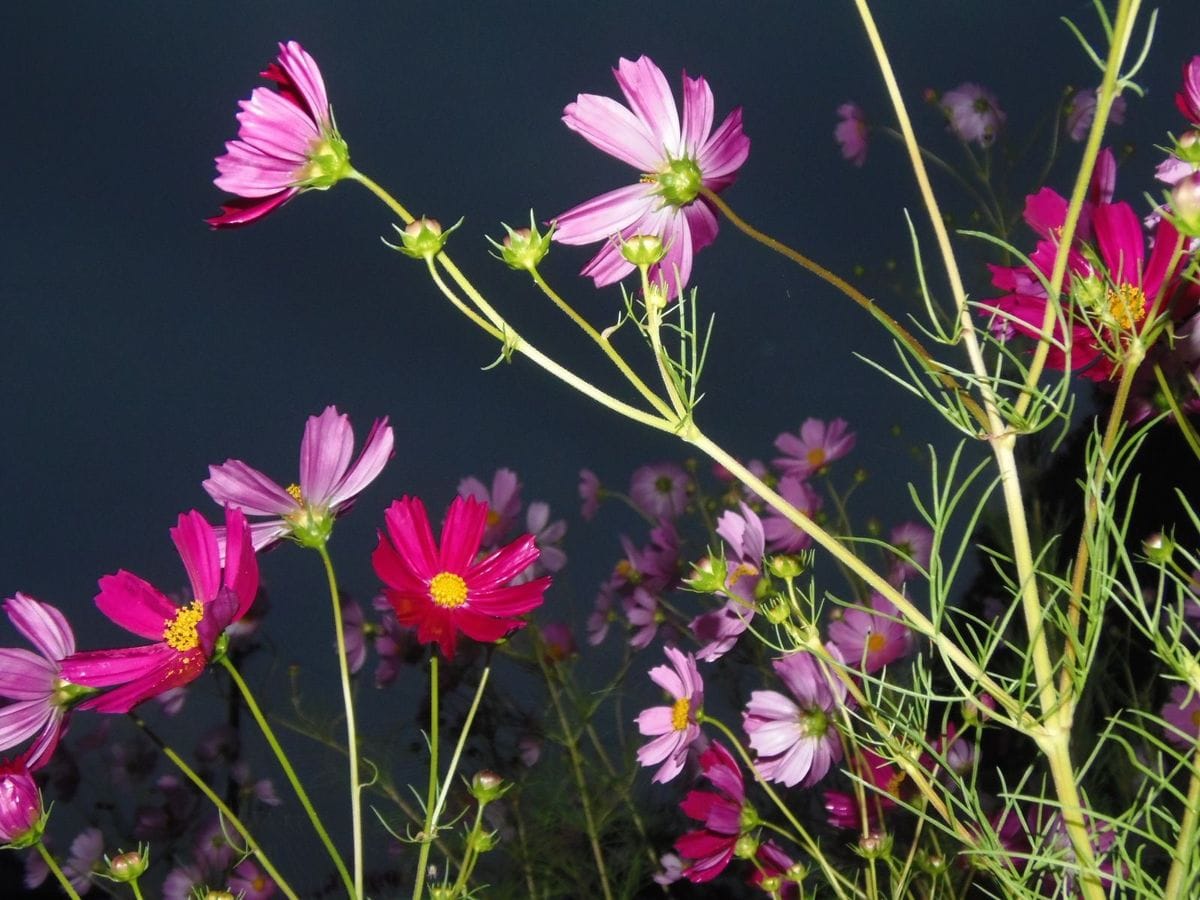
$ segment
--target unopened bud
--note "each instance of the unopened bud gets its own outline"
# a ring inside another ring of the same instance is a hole
[[[665,254],[665,248],[661,238],[656,235],[647,235],[637,234],[621,242],[620,247],[621,254],[627,261],[636,266],[648,266],[660,262]]]
[[[492,802],[505,794],[510,786],[505,784],[502,778],[497,773],[485,769],[476,773],[472,779],[470,792],[474,798],[482,804]]]
[[[770,557],[766,560],[768,569],[773,576],[786,580],[795,578],[801,575],[805,569],[804,561],[799,556],[784,554],[779,554]]]
[[[499,251],[500,258],[512,269],[533,272],[547,254],[550,247],[554,226],[550,227],[544,235],[539,233],[531,210],[530,227],[514,229],[505,224],[503,226],[507,234],[500,244],[488,237],[489,242]]]
[[[759,846],[758,840],[752,834],[741,834],[735,843],[733,852],[736,857],[742,859],[752,859],[756,856]]]
[[[1180,180],[1175,186],[1171,195],[1171,205],[1174,215],[1173,222],[1181,233],[1191,237],[1200,237],[1200,170]]]
[[[107,874],[113,881],[126,883],[134,881],[141,877],[149,866],[149,855],[148,850],[139,849],[139,850],[120,853],[108,861],[108,867]]]
[[[1143,540],[1143,551],[1151,562],[1162,564],[1169,561],[1175,549],[1175,544],[1169,537],[1161,533],[1155,533]]]
[[[406,255],[416,259],[429,259],[441,252],[449,235],[461,225],[462,219],[449,229],[443,230],[439,222],[434,219],[423,217],[413,221],[402,229],[397,226],[393,226],[401,238],[401,245],[396,245],[385,242],[388,246]]]
[[[721,557],[706,557],[694,564],[692,574],[686,581],[687,586],[692,590],[703,593],[716,593],[724,590],[728,576],[726,563]]]

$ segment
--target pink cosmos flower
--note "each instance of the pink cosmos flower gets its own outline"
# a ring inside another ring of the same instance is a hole
[[[559,572],[566,565],[567,557],[560,545],[566,533],[567,525],[564,519],[550,520],[550,506],[542,501],[532,501],[526,509],[526,531],[534,535],[537,545],[541,551],[537,565],[549,573]]]
[[[1065,126],[1072,141],[1081,142],[1086,138],[1094,120],[1098,98],[1099,88],[1077,91],[1069,100],[1065,110]],[[1119,125],[1124,123],[1127,105],[1123,96],[1117,95],[1112,103],[1107,124]]]
[[[533,536],[527,534],[481,559],[477,559],[487,522],[488,507],[472,498],[455,497],[442,527],[440,547],[435,543],[425,507],[419,499],[405,496],[392,504],[385,514],[387,535],[382,534],[371,561],[400,624],[417,628],[417,640],[424,644],[435,642],[448,660],[454,657],[458,631],[480,642],[494,642],[526,624],[517,617],[541,605],[551,578],[543,577],[518,585],[508,584],[539,557]]]
[[[703,824],[702,828],[684,834],[675,841],[674,848],[689,863],[681,875],[696,884],[710,881],[723,871],[731,860],[745,821],[758,818],[746,800],[743,774],[732,754],[715,740],[700,756],[701,771],[717,791],[691,790],[679,806],[685,814]]]
[[[277,886],[271,878],[261,871],[255,862],[251,859],[245,859],[235,867],[229,879],[229,891],[246,900],[266,900],[276,894]]]
[[[221,465],[209,467],[210,477],[202,485],[216,502],[240,508],[246,515],[272,517],[251,527],[256,551],[287,536],[306,546],[321,546],[328,540],[335,518],[349,510],[357,496],[377,477],[392,454],[394,436],[386,416],[374,422],[358,458],[351,463],[354,439],[348,416],[338,413],[336,407],[328,406],[320,416],[309,416],[301,443],[299,483],[285,488],[242,461],[230,459]]]
[[[957,139],[966,143],[975,143],[984,148],[990,147],[1006,121],[1006,114],[999,108],[997,99],[991,91],[975,83],[965,83],[943,95],[941,99],[942,108],[949,121],[949,129]]]
[[[124,570],[101,578],[95,603],[112,621],[139,636],[157,640],[150,644],[136,647],[76,653],[62,661],[62,676],[77,685],[115,689],[83,702],[79,708],[123,714],[145,700],[194,680],[204,671],[226,627],[240,619],[250,607],[258,588],[258,565],[251,545],[249,528],[241,511],[227,506],[224,561],[215,529],[195,510],[182,515],[170,533],[186,569],[191,586],[192,601],[181,608],[144,580]]]
[[[13,844],[19,847],[31,845],[33,839],[40,831],[40,824],[43,819],[41,794],[28,767],[25,755],[11,760],[0,761],[0,845]]]
[[[929,527],[917,522],[904,522],[893,528],[889,536],[889,542],[895,550],[889,569],[888,577],[890,584],[899,585],[926,570],[930,562],[933,539],[933,532]]]
[[[866,792],[867,825],[873,831],[881,827],[884,814],[897,806],[896,801],[904,797],[906,785],[906,775],[892,762],[880,756],[867,748],[861,748],[852,760],[855,773],[872,789]],[[839,791],[827,791],[824,795],[827,820],[833,828],[862,831],[862,810],[856,797]]]
[[[853,606],[841,611],[841,617],[831,622],[828,630],[830,642],[836,646],[844,659],[854,666],[859,666],[868,674],[875,672],[907,654],[912,647],[912,633],[899,619],[898,609],[883,596],[876,594],[871,597],[869,609]]]
[[[343,636],[348,669],[351,674],[357,674],[365,664],[367,653],[366,626],[364,622],[364,611],[359,603],[343,595],[340,600]]]
[[[863,110],[856,103],[849,102],[838,105],[837,112],[839,120],[834,132],[835,139],[839,146],[843,157],[857,167],[862,167],[866,161],[868,146],[868,129]]]
[[[610,625],[618,620],[614,605],[614,596],[612,588],[604,584],[597,596],[592,613],[588,617],[585,624],[588,645],[596,646],[603,642],[607,635]]]
[[[1175,96],[1176,105],[1184,117],[1196,127],[1200,127],[1200,55],[1196,55],[1183,66],[1182,77],[1182,88]]]
[[[280,56],[261,75],[276,85],[277,91],[262,87],[254,89],[249,98],[240,102],[238,139],[226,143],[226,153],[215,160],[219,176],[213,181],[220,189],[237,196],[222,205],[222,213],[206,220],[214,228],[238,226],[256,221],[288,201],[302,190],[326,190],[350,172],[348,148],[335,127],[321,72],[312,57],[295,41],[279,44]]]
[[[619,242],[636,234],[661,237],[667,255],[649,271],[651,279],[665,278],[670,296],[676,295],[689,281],[694,253],[713,241],[719,227],[714,209],[700,194],[701,186],[718,192],[731,185],[749,153],[750,141],[742,132],[742,109],[737,108],[713,131],[713,96],[706,80],[683,75],[683,111],[681,123],[669,85],[661,70],[645,55],[634,61],[621,59],[613,72],[629,107],[607,97],[582,93],[564,109],[563,121],[592,145],[636,168],[643,175],[636,184],[600,195],[557,216],[554,240],[572,246],[604,241],[603,247],[581,272],[601,287],[618,281],[635,268],[621,255]]]
[[[686,762],[689,748],[701,735],[697,717],[703,705],[703,681],[696,666],[694,657],[668,645],[664,650],[670,664],[655,667],[649,671],[650,678],[673,698],[673,705],[648,708],[638,715],[637,722],[640,733],[653,739],[637,750],[638,763],[643,766],[661,765],[652,778],[653,782],[665,783],[678,775]]]
[[[1168,740],[1181,747],[1191,747],[1200,735],[1200,694],[1183,684],[1177,684],[1171,689],[1169,701],[1161,708],[1161,716],[1169,726],[1163,730]]]
[[[580,514],[585,521],[590,521],[597,513],[602,489],[599,479],[593,471],[585,468],[580,470],[580,481],[578,489],[579,495],[582,502]]]
[[[834,461],[848,455],[855,445],[856,434],[848,430],[848,424],[844,419],[836,418],[827,423],[815,418],[808,418],[800,427],[798,433],[782,433],[776,439],[774,445],[784,455],[772,461],[782,475],[803,479],[813,473],[818,472]]]
[[[668,521],[661,521],[651,531],[648,543],[640,548],[635,547],[627,536],[622,535],[620,539],[625,557],[618,561],[608,586],[619,589],[630,589],[640,586],[654,594],[661,594],[678,581],[680,562],[680,537],[674,526]]]
[[[486,506],[488,510],[487,526],[483,539],[483,547],[497,547],[506,537],[516,522],[521,510],[521,483],[516,473],[509,468],[500,468],[494,473],[490,491],[478,478],[471,476],[461,479],[457,491],[460,496],[473,498]]]
[[[671,461],[639,467],[631,476],[630,497],[636,508],[652,519],[665,520],[674,519],[684,512],[691,483],[687,474],[681,466]]]
[[[731,599],[720,609],[705,613],[693,619],[689,626],[697,638],[703,644],[696,657],[710,663],[730,650],[747,627],[755,612],[755,592],[761,573],[765,548],[765,537],[763,525],[756,513],[742,501],[740,514],[727,509],[718,520],[716,531],[724,539],[729,551],[726,561],[725,587]]]
[[[637,650],[644,649],[653,641],[661,624],[666,620],[660,609],[658,597],[645,588],[638,585],[630,596],[624,600],[624,608],[632,633],[629,640],[630,646]]]
[[[88,827],[75,836],[70,846],[68,859],[62,866],[62,870],[74,888],[81,896],[89,893],[93,884],[92,875],[96,868],[103,861],[105,844],[102,832],[98,828]]]
[[[782,553],[796,553],[811,545],[811,537],[776,510],[772,509],[767,512],[762,522],[765,537],[770,551]],[[799,511],[810,517],[820,509],[823,503],[822,498],[805,482],[794,476],[785,476],[778,481],[776,491],[789,503]]]
[[[61,661],[75,652],[75,639],[69,623],[57,609],[20,593],[5,601],[5,611],[13,625],[32,643],[39,653],[21,649],[0,649],[0,696],[13,701],[0,710],[0,750],[9,750],[32,738],[33,742],[27,750],[27,762],[30,770],[37,770],[49,761],[65,728],[66,711],[81,692],[78,688],[63,681],[60,668]]]
[[[757,753],[756,766],[763,778],[793,787],[798,783],[808,787],[819,781],[842,756],[840,736],[831,719],[836,708],[845,702],[846,686],[810,653],[799,650],[773,662],[773,668],[789,689],[796,702],[775,691],[753,691],[743,715],[743,722],[751,746]],[[830,653],[840,658],[837,647],[830,646]]]

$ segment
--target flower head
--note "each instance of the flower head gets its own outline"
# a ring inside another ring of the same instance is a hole
[[[731,860],[740,837],[759,823],[754,808],[747,803],[743,773],[730,752],[715,740],[699,757],[703,776],[713,784],[715,791],[691,790],[679,806],[685,814],[703,824],[702,828],[683,834],[674,844],[676,851],[689,862],[681,875],[696,884],[710,881],[723,871]]]
[[[76,653],[62,661],[62,672],[67,681],[91,687],[116,689],[84,701],[79,708],[122,714],[145,700],[197,679],[214,655],[225,628],[242,617],[249,608],[258,589],[259,574],[247,524],[241,511],[227,506],[224,560],[215,529],[195,510],[180,516],[171,533],[190,581],[192,601],[180,607],[147,582],[126,570],[101,578],[95,604],[115,623],[141,637],[155,639],[154,643],[136,647]]]
[[[796,553],[811,545],[811,537],[790,520],[772,508],[762,520],[763,530],[769,549],[779,553]],[[822,507],[822,497],[805,482],[794,476],[788,475],[779,480],[776,490],[788,503],[805,515],[810,517]]]
[[[866,673],[873,673],[907,654],[912,644],[912,633],[899,619],[899,613],[891,602],[881,595],[872,595],[869,608],[852,606],[842,611],[841,617],[829,625],[829,641],[836,646],[844,659],[854,666],[861,666]]]
[[[306,546],[321,546],[328,540],[335,518],[349,510],[357,496],[377,477],[392,453],[394,435],[386,417],[375,420],[358,458],[351,462],[355,437],[348,417],[329,405],[320,416],[309,416],[301,443],[299,483],[285,488],[240,460],[227,460],[224,464],[209,467],[210,476],[202,485],[216,502],[241,509],[246,515],[272,517],[252,526],[254,548],[259,549],[288,536]]]
[[[631,477],[630,498],[638,509],[652,519],[667,520],[676,518],[685,511],[691,480],[682,467],[672,461],[639,467]]]
[[[1065,126],[1072,141],[1081,142],[1086,138],[1094,120],[1100,88],[1077,91],[1068,102],[1065,111]],[[1123,96],[1117,95],[1113,100],[1110,110],[1107,124],[1119,125],[1124,123],[1127,104]]]
[[[701,735],[697,715],[703,705],[703,684],[693,656],[669,646],[664,648],[669,664],[655,667],[649,671],[651,679],[673,698],[672,705],[654,707],[644,710],[637,718],[639,733],[653,739],[637,750],[638,763],[646,767],[661,764],[651,781],[665,783],[678,775],[687,759],[688,749]]]
[[[43,818],[41,794],[28,767],[26,758],[22,756],[15,759],[0,762],[0,844],[18,848],[29,846],[40,836]]]
[[[997,99],[991,91],[975,83],[965,83],[943,95],[941,99],[942,108],[949,121],[949,129],[957,138],[965,143],[975,143],[984,148],[990,147],[1006,121],[1006,114],[999,108]]]
[[[223,204],[222,213],[207,220],[214,228],[238,226],[253,222],[280,207],[302,190],[327,189],[350,172],[348,148],[335,127],[321,72],[312,57],[295,41],[280,44],[279,58],[260,74],[276,85],[277,90],[261,87],[255,89],[247,100],[240,101],[238,139],[226,143],[226,153],[215,160],[219,175],[213,182],[221,189],[237,196]]]
[[[782,433],[775,439],[775,447],[784,455],[772,461],[782,475],[803,479],[815,472],[819,472],[834,461],[848,455],[855,445],[857,435],[849,430],[848,422],[838,417],[827,422],[814,418],[809,418],[803,422],[797,433]]]
[[[713,241],[718,228],[715,212],[700,192],[702,187],[718,192],[731,184],[749,152],[750,140],[743,134],[741,108],[735,109],[713,130],[713,95],[705,79],[683,76],[683,110],[681,122],[671,90],[661,70],[645,55],[634,61],[621,59],[613,72],[629,107],[607,97],[582,93],[564,109],[563,122],[597,148],[635,167],[643,174],[636,184],[600,195],[557,216],[554,240],[572,246],[604,241],[604,246],[582,271],[599,287],[618,281],[635,268],[621,254],[620,243],[634,234],[659,236],[666,248],[666,256],[649,270],[652,281],[663,278],[672,297],[689,281],[694,253]]]
[[[1200,127],[1200,55],[1196,55],[1183,66],[1181,90],[1175,94],[1175,101],[1178,108],[1184,117],[1196,127]]]
[[[37,654],[23,649],[0,649],[0,696],[13,701],[4,707],[0,729],[0,750],[7,750],[33,738],[27,753],[28,767],[34,771],[50,760],[64,729],[67,709],[87,690],[68,683],[62,678],[60,662],[75,652],[75,640],[71,627],[63,615],[54,607],[19,593],[5,601],[4,607],[10,621],[37,649]]]
[[[372,559],[375,571],[386,586],[385,592],[400,625],[416,627],[420,643],[436,642],[446,659],[454,658],[458,631],[477,641],[494,642],[526,624],[517,617],[539,606],[551,579],[545,576],[516,586],[509,583],[540,556],[532,535],[527,534],[481,559],[477,559],[488,520],[488,506],[470,497],[456,497],[447,514],[441,533],[440,547],[435,543],[425,507],[419,499],[405,497],[393,503],[385,515],[386,535],[382,534]]]
[[[843,157],[857,167],[862,167],[866,159],[868,147],[868,129],[863,111],[856,103],[849,102],[838,105],[837,112],[839,120],[834,132],[835,139],[839,146]]]
[[[461,479],[457,491],[460,496],[472,497],[488,508],[487,525],[483,539],[483,545],[489,547],[497,546],[506,537],[519,516],[521,508],[521,483],[517,474],[509,468],[500,468],[494,473],[490,490],[478,478],[471,476]]]

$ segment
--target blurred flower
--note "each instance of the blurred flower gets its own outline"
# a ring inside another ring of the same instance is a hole
[[[894,527],[889,536],[889,542],[895,552],[889,569],[888,580],[892,585],[901,585],[909,579],[927,570],[930,562],[933,540],[933,532],[929,527],[917,522],[904,522]]]
[[[882,595],[872,594],[869,608],[850,606],[840,611],[842,615],[830,623],[828,631],[831,644],[835,645],[844,659],[852,666],[861,666],[865,673],[874,673],[908,653],[912,644],[912,633],[903,623],[895,606]]]
[[[848,424],[844,419],[836,418],[827,423],[819,419],[809,418],[802,423],[797,434],[785,432],[776,437],[774,445],[784,455],[772,461],[782,475],[803,479],[850,453],[856,443],[856,434],[848,430]]]
[[[101,578],[95,602],[98,608],[115,623],[141,637],[156,639],[155,643],[134,647],[77,653],[62,661],[62,674],[71,682],[96,688],[119,687],[83,702],[79,708],[111,713],[125,713],[146,699],[195,680],[209,663],[225,628],[242,617],[252,603],[258,586],[258,564],[251,546],[249,529],[241,510],[226,507],[226,548],[223,562],[214,528],[195,509],[182,515],[170,532],[191,582],[192,602],[180,608],[145,580],[124,570]]]
[[[540,633],[546,657],[551,662],[562,662],[576,654],[577,648],[569,625],[563,622],[552,622],[540,627]]]
[[[340,597],[343,637],[348,668],[351,674],[357,674],[365,664],[367,653],[367,645],[364,627],[364,613],[360,604],[344,595]]]
[[[484,547],[496,547],[507,538],[520,513],[521,505],[521,484],[516,473],[509,468],[500,468],[493,474],[491,491],[478,479],[471,475],[460,481],[457,490],[458,496],[471,497],[488,507],[487,523],[482,542]]]
[[[1196,55],[1183,66],[1182,77],[1182,88],[1175,96],[1176,105],[1184,117],[1196,127],[1200,127],[1200,55]]]
[[[1069,136],[1074,142],[1081,142],[1086,138],[1094,120],[1100,88],[1076,91],[1071,97],[1064,111],[1066,128]],[[1120,125],[1124,123],[1127,104],[1123,96],[1117,95],[1113,100],[1110,110],[1107,124]]]
[[[75,652],[75,639],[68,621],[56,608],[18,592],[4,603],[5,613],[18,631],[37,649],[38,653],[16,648],[0,649],[0,696],[13,701],[0,709],[0,750],[7,750],[34,739],[26,753],[29,769],[36,770],[49,761],[64,730],[67,710],[80,696],[92,692],[63,681],[60,669],[61,660]]]
[[[835,139],[839,146],[843,157],[857,167],[862,167],[866,161],[868,146],[868,128],[863,111],[856,103],[849,102],[838,105],[837,112],[839,119],[834,132]]]
[[[589,521],[594,517],[598,509],[602,490],[600,482],[595,473],[586,468],[580,470],[580,481],[578,491],[582,503],[580,513],[582,518]]]
[[[26,758],[22,756],[11,760],[0,761],[0,845],[11,845],[18,849],[33,844],[40,835],[43,816],[41,794],[28,767]]]
[[[680,563],[680,537],[673,524],[664,520],[651,530],[648,543],[637,549],[626,535],[620,538],[625,557],[618,562],[608,585],[617,589],[632,589],[639,586],[656,595],[664,592],[678,582]]]
[[[358,458],[351,463],[354,439],[348,416],[338,413],[336,407],[328,406],[321,415],[308,417],[301,444],[299,484],[292,484],[285,489],[262,473],[239,460],[228,459],[224,464],[209,467],[210,476],[202,486],[216,502],[240,508],[246,515],[272,517],[269,521],[255,523],[252,527],[254,548],[258,550],[288,535],[305,546],[322,546],[328,539],[336,517],[349,510],[357,496],[377,477],[392,454],[394,435],[385,417],[374,422]]]
[[[653,876],[653,880],[661,886],[665,887],[683,878],[684,861],[675,853],[666,853],[660,857],[661,870]]]
[[[674,843],[675,850],[689,863],[681,875],[696,884],[710,881],[723,871],[733,857],[735,846],[744,832],[757,823],[757,816],[746,800],[743,774],[730,752],[714,740],[700,757],[702,772],[717,790],[713,791],[691,790],[679,806],[686,815],[702,823],[703,827],[680,836]]]
[[[234,869],[229,879],[228,888],[243,900],[264,900],[275,895],[277,887],[274,881],[259,869],[256,863],[251,859],[243,859]]]
[[[237,196],[222,205],[222,213],[206,221],[215,228],[245,225],[267,215],[304,189],[326,190],[350,172],[348,148],[335,127],[321,72],[312,57],[295,41],[280,44],[279,58],[260,74],[277,85],[277,92],[265,87],[255,88],[248,99],[240,102],[238,139],[226,143],[226,153],[215,160],[219,176],[213,181],[220,189]]]
[[[406,497],[393,503],[385,515],[387,535],[382,535],[372,558],[376,573],[386,585],[385,592],[401,625],[415,626],[420,643],[436,642],[446,659],[453,659],[459,631],[480,642],[494,642],[526,623],[516,617],[540,605],[551,579],[544,577],[519,585],[507,584],[539,557],[532,535],[527,534],[476,562],[487,519],[487,506],[471,498],[455,497],[441,531],[441,550],[435,543],[425,507],[419,499]]]
[[[378,660],[375,675],[375,684],[378,689],[391,684],[398,677],[401,665],[407,661],[414,661],[419,656],[421,645],[416,639],[415,631],[399,624],[395,612],[386,596],[381,594],[373,598],[373,608],[381,614],[374,640],[374,647]]]
[[[671,90],[661,70],[645,55],[634,61],[621,59],[613,73],[630,107],[606,97],[582,93],[564,109],[563,122],[597,148],[635,167],[643,175],[636,184],[600,195],[557,216],[554,240],[572,246],[604,241],[602,249],[582,270],[598,287],[614,283],[635,269],[620,253],[620,242],[635,234],[659,236],[667,250],[665,258],[650,269],[651,280],[665,279],[669,295],[675,296],[689,281],[694,253],[713,241],[719,228],[712,205],[700,195],[701,186],[718,192],[731,185],[749,153],[750,140],[743,134],[741,108],[736,109],[713,131],[713,95],[705,79],[683,76],[683,113],[681,125]]]
[[[1178,684],[1172,687],[1169,700],[1161,709],[1161,716],[1170,727],[1164,729],[1165,736],[1173,743],[1182,747],[1192,747],[1200,735],[1200,695],[1185,684]]]
[[[967,82],[941,96],[941,106],[949,121],[949,129],[956,138],[966,143],[975,143],[984,148],[990,147],[1006,121],[1006,114],[999,108],[997,99],[993,93],[980,85]]]
[[[796,785],[811,786],[823,778],[833,763],[842,758],[842,747],[839,734],[832,721],[833,712],[845,701],[846,689],[843,683],[811,654],[805,651],[797,651],[774,661],[773,667],[798,703],[775,691],[753,691],[743,715],[743,723],[751,746],[757,753],[756,767],[764,778],[792,787]],[[829,647],[831,654],[840,657],[836,647]]]
[[[244,760],[239,760],[230,767],[230,775],[241,789],[243,795],[251,796],[256,800],[266,806],[275,807],[281,805],[282,801],[275,790],[272,780],[268,778],[253,780],[249,764]]]
[[[550,521],[550,506],[542,501],[532,501],[526,509],[525,531],[533,535],[540,554],[535,564],[515,578],[513,583],[520,583],[546,573],[556,573],[566,566],[567,557],[560,545],[565,535],[567,528],[566,522],[561,519]]]
[[[631,647],[637,650],[644,649],[655,639],[659,625],[666,621],[659,607],[658,597],[643,587],[637,586],[631,596],[625,599],[624,604],[625,613],[632,631],[629,642]]]
[[[851,759],[853,771],[868,787],[865,804],[868,830],[875,831],[881,827],[884,812],[895,808],[907,785],[905,775],[894,763],[863,746]],[[861,808],[856,797],[839,791],[826,791],[824,795],[827,820],[832,827],[850,830],[862,831]]]
[[[617,615],[613,607],[614,597],[611,588],[606,585],[601,588],[597,596],[593,612],[589,615],[585,625],[588,645],[596,646],[603,642],[607,634],[609,626],[617,620]]]
[[[764,534],[771,551],[781,553],[796,553],[811,545],[811,537],[781,513],[771,507],[762,520]],[[790,504],[803,514],[810,517],[822,507],[822,499],[807,483],[794,476],[789,475],[780,479],[775,490]]]
[[[650,519],[667,520],[676,518],[684,512],[687,502],[690,479],[682,467],[671,461],[640,467],[632,474],[630,488],[630,497],[635,506]]]
[[[703,705],[703,683],[692,655],[669,646],[664,648],[669,664],[655,667],[649,671],[650,678],[674,699],[673,705],[653,707],[642,711],[637,718],[639,733],[653,738],[637,751],[638,763],[643,766],[661,765],[652,778],[653,782],[665,783],[678,775],[687,759],[689,747],[702,735],[696,718]]]
[[[193,900],[197,895],[204,896],[207,889],[205,873],[195,864],[177,866],[168,873],[162,885],[162,894],[163,900]]]
[[[104,841],[102,832],[96,827],[87,827],[72,840],[67,861],[62,864],[62,870],[78,894],[83,895],[89,893],[93,883],[91,876],[104,858]]]

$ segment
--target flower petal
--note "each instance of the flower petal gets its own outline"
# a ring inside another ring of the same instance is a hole
[[[377,477],[393,454],[394,436],[393,430],[388,424],[388,418],[384,417],[375,421],[358,458],[338,484],[331,491],[329,502],[332,507],[337,507],[356,496]]]
[[[0,653],[0,696],[13,700],[44,700],[54,691],[54,685],[58,672],[58,665],[30,651],[18,648],[1,648]],[[4,707],[6,716],[8,707]]]
[[[47,659],[57,660],[75,652],[75,640],[72,629],[64,615],[54,607],[19,592],[5,602],[5,610],[11,622]]]
[[[575,102],[565,107],[562,119],[566,125],[598,149],[646,173],[653,172],[664,162],[662,150],[652,130],[632,112],[612,98],[589,94],[579,94]]]
[[[238,460],[230,459],[222,465],[209,467],[210,478],[203,482],[203,488],[220,505],[230,504],[250,515],[285,516],[298,510],[297,501],[278,484],[259,471]]]
[[[685,70],[682,77],[683,93],[682,155],[696,159],[709,136],[713,125],[714,113],[714,101],[711,88],[703,77],[693,79],[688,77]]]
[[[354,441],[352,428],[346,415],[338,413],[334,406],[329,406],[318,416],[310,416],[307,422],[301,446],[300,463],[300,485],[304,500],[315,506],[325,507],[329,505],[334,487],[344,478],[351,461]]]
[[[674,98],[669,85],[661,69],[644,54],[635,61],[620,59],[614,75],[633,112],[654,136],[660,164],[664,157],[678,158],[683,155],[682,150],[679,119]]]
[[[180,515],[177,526],[169,531],[188,574],[194,599],[204,602],[212,601],[220,588],[222,571],[221,556],[213,528],[198,511],[193,510]]]
[[[155,588],[137,576],[123,570],[115,574],[102,577],[99,582],[100,593],[95,597],[96,606],[112,621],[136,635],[155,640],[161,640],[167,622],[173,619],[179,608]]]
[[[608,239],[620,234],[652,212],[658,203],[655,195],[656,185],[639,183],[604,193],[572,208],[556,217],[553,238],[557,242],[570,245],[580,245]]]

